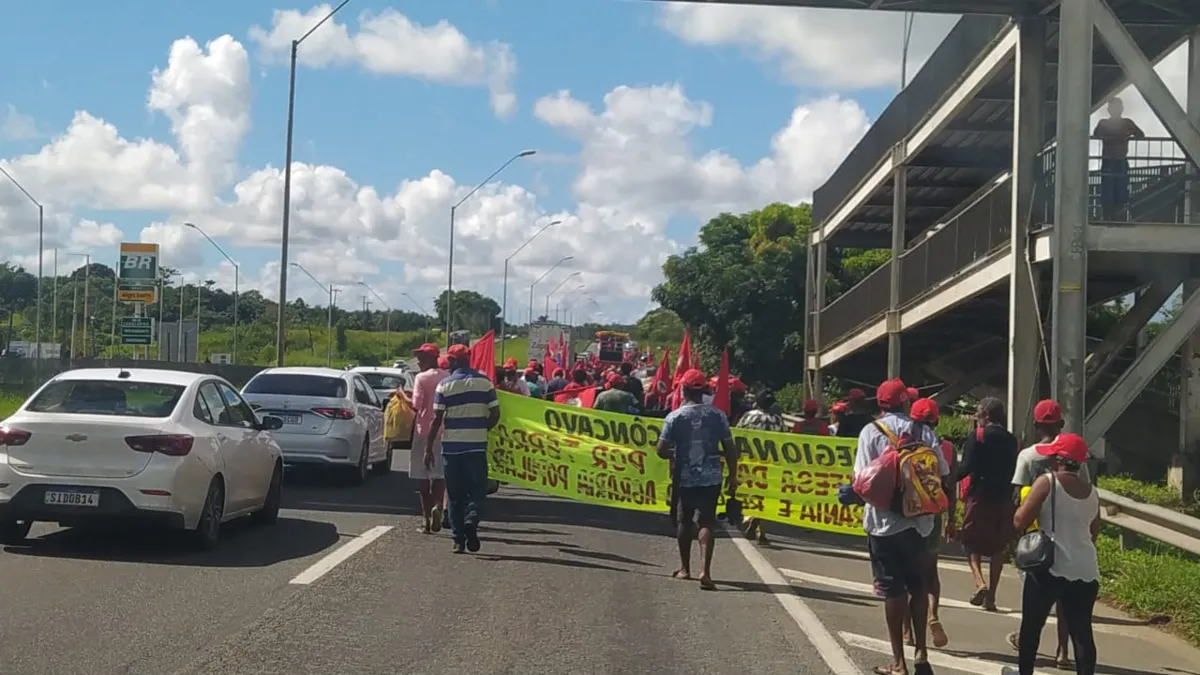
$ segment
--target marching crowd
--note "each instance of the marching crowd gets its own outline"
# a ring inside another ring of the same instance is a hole
[[[1097,662],[1091,619],[1100,584],[1095,538],[1099,530],[1099,503],[1087,471],[1088,449],[1081,436],[1063,432],[1062,408],[1052,400],[1039,401],[1032,414],[1039,441],[1024,449],[1006,426],[1005,404],[991,397],[980,402],[960,459],[954,444],[937,436],[939,405],[895,378],[879,384],[872,406],[864,390],[854,389],[822,419],[818,400],[805,401],[799,423],[785,423],[773,392],[764,390],[751,397],[740,379],[728,378],[728,413],[713,403],[717,383],[692,367],[673,379],[674,392],[635,377],[633,363],[607,367],[582,362],[570,372],[558,367],[544,379],[542,365],[533,360],[521,371],[513,358],[496,371],[495,382],[471,367],[468,348],[454,344],[443,357],[437,345],[427,343],[414,351],[419,367],[412,398],[416,415],[410,475],[418,481],[424,533],[451,528],[454,553],[479,551],[478,529],[489,485],[486,449],[488,431],[499,422],[498,390],[620,413],[663,416],[657,455],[672,462],[671,508],[681,559],[675,578],[692,579],[691,543],[698,539],[703,567],[697,579],[703,589],[715,589],[711,573],[714,533],[722,490],[730,522],[738,520],[737,454],[730,427],[857,438],[853,483],[842,487],[840,501],[862,505],[875,593],[881,598],[894,661],[875,669],[876,675],[908,675],[905,646],[913,647],[913,673],[929,675],[928,642],[941,649],[951,640],[938,615],[941,590],[937,563],[942,544],[958,541],[965,549],[977,589],[968,600],[985,611],[996,611],[996,594],[1005,562],[1011,558],[1023,577],[1021,627],[1005,640],[1018,654],[1019,666],[1008,675],[1033,675],[1041,633],[1052,609],[1058,613],[1055,665],[1082,675],[1093,675]],[[741,524],[746,536],[766,544],[762,521],[748,519]]]

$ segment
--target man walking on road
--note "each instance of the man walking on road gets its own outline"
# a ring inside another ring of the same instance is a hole
[[[452,532],[454,553],[477,552],[480,548],[478,532],[488,489],[487,433],[499,422],[499,405],[495,388],[488,378],[470,367],[470,351],[465,345],[452,345],[448,351],[452,373],[436,386],[435,413],[430,435],[435,438],[443,427],[442,450]],[[434,463],[433,448],[426,448],[424,464],[431,467]]]
[[[415,425],[410,455],[409,476],[418,482],[421,509],[424,520],[422,533],[439,532],[443,525],[443,502],[445,490],[445,477],[441,453],[440,439],[431,434],[435,413],[435,402],[437,387],[449,374],[438,367],[439,347],[435,344],[427,343],[414,350],[420,372],[415,376],[413,391],[413,405],[415,413]],[[432,458],[433,462],[427,466],[426,455]]]
[[[738,454],[732,438],[729,422],[724,413],[703,401],[706,379],[701,371],[693,369],[686,372],[680,380],[684,404],[664,419],[657,448],[657,455],[664,459],[675,458],[674,489],[678,496],[677,517],[678,524],[677,537],[681,566],[673,575],[677,579],[691,579],[690,559],[693,534],[693,518],[698,528],[703,567],[699,580],[702,590],[716,590],[710,574],[714,543],[713,531],[723,478],[721,460],[723,455],[728,470],[727,495],[731,500],[736,495]]]
[[[875,675],[909,675],[904,652],[904,629],[911,617],[916,675],[931,675],[927,647],[927,627],[929,599],[925,576],[928,538],[933,533],[935,516],[930,515],[908,518],[894,511],[865,504],[864,508],[864,529],[868,537],[868,547],[876,594],[884,599],[885,617],[894,660],[892,664],[875,668]],[[927,424],[913,422],[908,415],[908,391],[901,379],[884,381],[877,389],[877,403],[883,414],[875,422],[864,427],[859,435],[854,467],[856,477],[892,446],[892,441],[880,426],[899,438],[909,437],[929,448],[939,448],[940,444],[932,428]],[[949,466],[939,452],[939,474],[948,493]]]

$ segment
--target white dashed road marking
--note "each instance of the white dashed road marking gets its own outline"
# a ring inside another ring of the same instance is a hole
[[[290,581],[291,584],[300,585],[308,585],[316,581],[339,565],[386,533],[392,530],[393,526],[376,526],[343,544],[302,572]]]

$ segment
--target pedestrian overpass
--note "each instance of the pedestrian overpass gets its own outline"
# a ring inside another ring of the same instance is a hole
[[[1190,0],[820,0],[791,2],[780,0],[763,4],[965,13],[908,86],[889,105],[862,140],[814,196],[806,304],[807,386],[817,392],[824,376],[833,374],[868,383],[900,375],[912,384],[943,384],[946,400],[968,391],[992,391],[1007,398],[1015,430],[1026,427],[1036,399],[1050,395],[1062,402],[1068,428],[1113,446],[1148,445],[1147,431],[1156,432],[1176,466],[1200,456],[1200,293],[1200,181],[1192,181],[1200,146],[1200,4]],[[1104,197],[1118,173],[1102,170],[1090,139],[1092,113],[1128,84],[1134,85],[1170,133],[1130,143],[1127,200]],[[890,248],[890,261],[836,297],[826,288],[829,271],[845,248]],[[1178,105],[1152,66],[1184,44],[1190,49],[1187,106]],[[1130,312],[1104,335],[1086,336],[1087,307],[1131,293],[1139,298]],[[1185,300],[1171,322],[1140,348],[1131,344],[1181,285]],[[1146,386],[1171,358],[1182,358],[1183,380]],[[1193,486],[1197,473],[1178,471]]]

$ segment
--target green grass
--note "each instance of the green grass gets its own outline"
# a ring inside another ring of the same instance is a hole
[[[1107,603],[1140,618],[1169,617],[1169,629],[1195,645],[1200,646],[1200,562],[1185,552],[1156,542],[1148,542],[1146,547],[1132,550],[1122,550],[1115,533],[1109,533],[1099,536],[1097,546],[1102,577],[1101,594]]]
[[[1170,509],[1193,517],[1200,518],[1200,493],[1195,494],[1190,503],[1185,503],[1175,491],[1163,484],[1148,483],[1123,476],[1099,477],[1098,482],[1100,488],[1138,502]]]
[[[13,393],[0,392],[0,421],[14,413],[24,401],[26,397]]]

